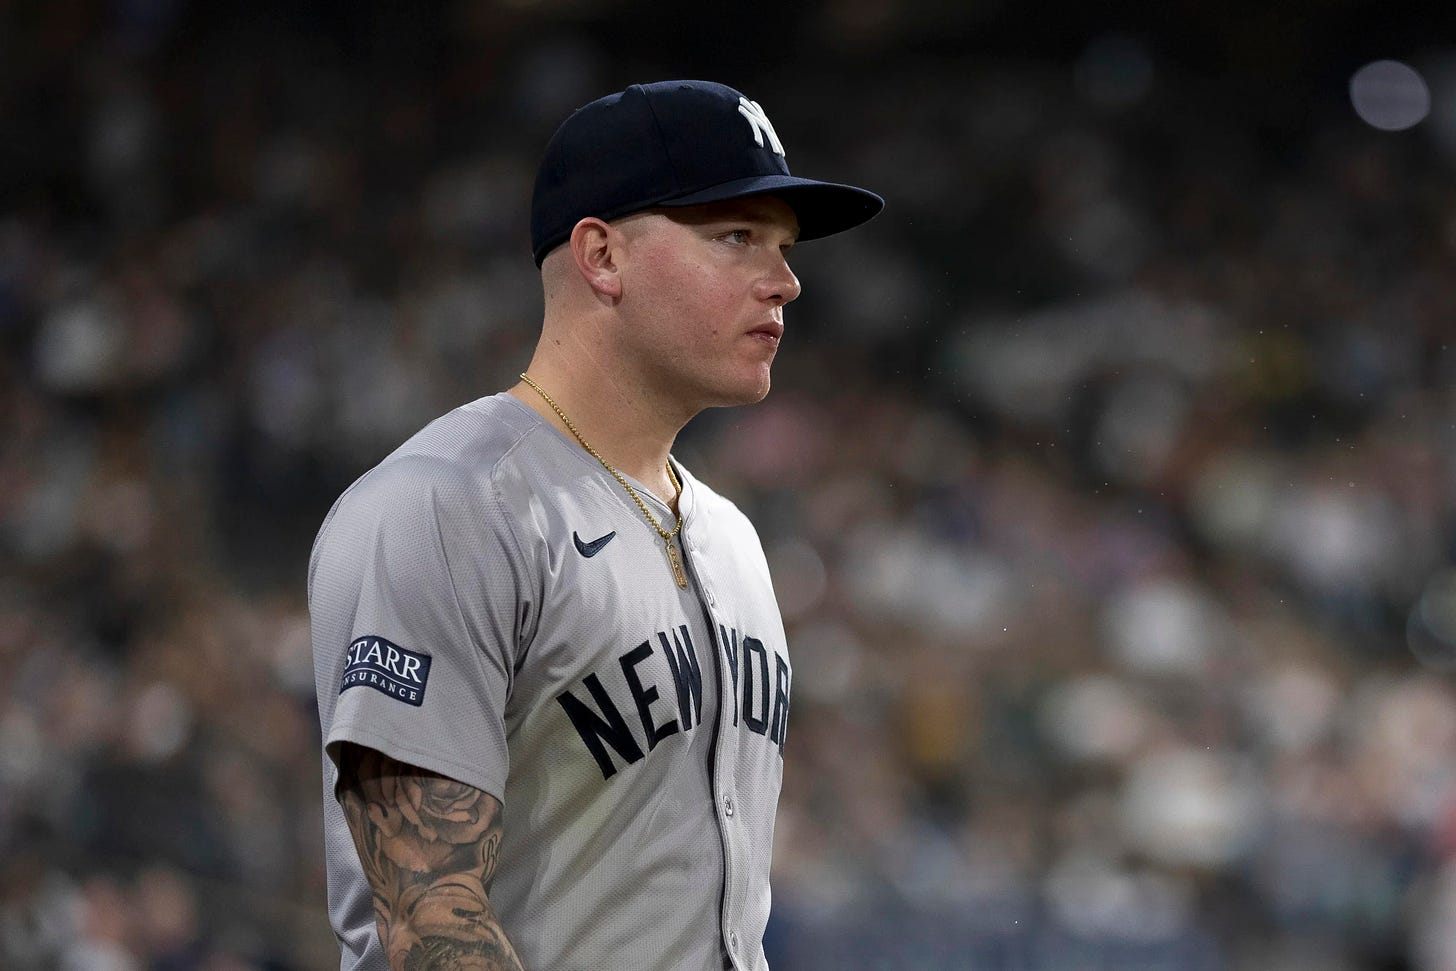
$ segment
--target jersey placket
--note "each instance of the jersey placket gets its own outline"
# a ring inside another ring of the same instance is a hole
[[[718,597],[714,591],[711,574],[700,566],[699,552],[691,525],[685,522],[682,534],[684,561],[707,619],[720,699],[716,716],[710,788],[713,796],[723,852],[722,934],[733,969],[744,968],[743,948],[750,943],[741,940],[737,928],[742,924],[742,912],[747,893],[743,883],[743,867],[745,835],[736,787],[739,735],[736,729],[739,705],[735,681],[730,671],[721,638],[725,626],[717,614]]]

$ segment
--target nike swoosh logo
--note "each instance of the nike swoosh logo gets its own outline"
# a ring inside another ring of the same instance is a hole
[[[615,531],[610,532],[599,538],[589,542],[584,542],[574,530],[573,538],[576,548],[583,557],[589,558],[594,556],[604,548],[615,536]]]

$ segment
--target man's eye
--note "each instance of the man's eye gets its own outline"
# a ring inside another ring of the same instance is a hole
[[[726,241],[738,244],[745,244],[749,242],[750,238],[750,233],[746,230],[741,229],[733,230],[725,234],[722,238]]]

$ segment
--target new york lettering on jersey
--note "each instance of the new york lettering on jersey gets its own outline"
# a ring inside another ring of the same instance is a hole
[[[740,718],[751,732],[768,738],[777,744],[781,758],[786,737],[791,687],[791,671],[784,657],[768,648],[756,637],[743,635],[740,649],[740,635],[736,629],[719,624],[719,641],[733,684],[733,724],[738,726]],[[771,707],[769,661],[770,653],[773,657],[773,686]]]
[[[702,721],[702,662],[687,625],[680,625],[672,632],[660,631],[615,658],[621,679],[608,678],[617,690],[609,690],[598,671],[586,674],[576,687],[562,691],[556,699],[607,780],[623,767],[637,763],[666,739],[678,733],[693,731]],[[785,741],[790,691],[790,670],[787,662],[759,639],[720,624],[720,638],[733,689],[733,726],[742,725],[777,746],[781,757]],[[644,680],[644,671],[662,668],[644,664],[659,654],[665,660],[666,679]],[[771,683],[769,654],[773,655],[773,679]]]

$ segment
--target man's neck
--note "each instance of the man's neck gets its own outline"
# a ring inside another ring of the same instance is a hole
[[[522,380],[508,390],[571,439],[590,445],[607,465],[641,483],[676,512],[676,493],[666,467],[675,437],[687,418],[680,422],[652,404],[650,396],[615,381],[602,381],[600,375],[608,372],[593,368],[590,374],[541,359],[539,354],[526,373],[537,388]]]

